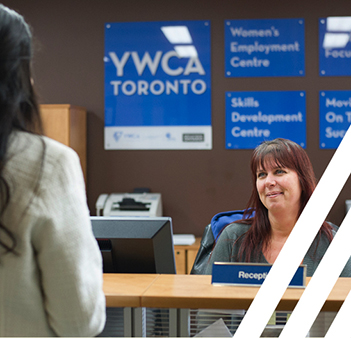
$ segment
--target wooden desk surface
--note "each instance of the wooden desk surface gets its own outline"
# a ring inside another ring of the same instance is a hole
[[[201,275],[160,275],[142,296],[142,305],[148,307],[192,308],[225,309],[247,309],[258,291],[258,287],[213,286],[211,283],[211,276]]]
[[[103,279],[104,281],[103,286],[103,290],[105,294],[106,298],[106,307],[141,307],[141,296],[154,281],[160,275],[152,274],[104,274]]]
[[[259,287],[253,287],[215,286],[211,285],[211,276],[199,275],[134,275],[104,274],[104,289],[107,301],[107,306],[126,306],[133,307],[137,306],[163,308],[197,308],[220,309],[248,309],[253,299],[257,293]],[[334,288],[330,294],[322,310],[325,311],[338,311],[346,297],[351,289],[351,278],[339,278]],[[287,289],[278,305],[277,310],[282,310],[289,311],[293,310],[303,292],[303,289],[292,289]]]

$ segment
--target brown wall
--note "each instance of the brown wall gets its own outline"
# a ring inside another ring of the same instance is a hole
[[[160,0],[14,0],[2,3],[21,12],[32,26],[37,42],[35,65],[35,80],[42,103],[67,103],[85,107],[88,111],[88,180],[87,185],[88,199],[91,215],[95,215],[95,201],[100,193],[129,192],[135,187],[150,187],[152,191],[162,193],[164,214],[173,218],[175,233],[193,233],[200,236],[205,226],[216,212],[244,208],[251,189],[248,168],[251,150],[225,150],[225,108],[224,95],[225,91],[304,90],[307,96],[307,149],[319,179],[335,151],[319,149],[319,90],[351,90],[351,77],[319,77],[318,54],[318,21],[319,17],[351,15],[351,0],[322,1],[306,0],[285,1],[279,0],[178,0],[174,1]],[[212,103],[213,149],[209,151],[204,150],[168,151],[104,151],[103,146],[104,108],[104,22],[132,21],[158,21],[163,20],[211,20],[212,60]],[[224,19],[297,18],[305,18],[306,77],[297,78],[224,78]],[[345,213],[344,201],[351,198],[351,183],[349,179],[332,210],[329,219],[340,225]]]

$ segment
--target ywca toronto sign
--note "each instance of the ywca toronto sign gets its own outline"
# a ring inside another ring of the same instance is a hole
[[[124,23],[106,23],[105,28],[105,149],[212,149],[211,104],[210,32],[210,23],[206,21],[180,21],[178,22],[146,22]]]

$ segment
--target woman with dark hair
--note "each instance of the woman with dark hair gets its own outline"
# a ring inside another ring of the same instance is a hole
[[[94,336],[102,331],[105,321],[105,299],[102,289],[102,268],[101,255],[92,232],[86,200],[84,181],[78,157],[73,150],[40,134],[41,126],[38,104],[33,87],[31,73],[32,44],[30,30],[22,16],[0,4],[0,336]]]
[[[218,239],[204,273],[211,274],[213,262],[252,262],[273,264],[315,188],[316,181],[312,165],[305,151],[298,144],[286,139],[276,139],[272,141],[265,141],[254,150],[250,163],[253,187],[251,195],[243,219],[230,224],[225,227]],[[307,265],[307,276],[311,276],[315,271],[337,230],[334,225],[324,222],[321,226],[319,232],[303,260],[303,264]],[[341,276],[351,276],[351,265],[349,261]]]

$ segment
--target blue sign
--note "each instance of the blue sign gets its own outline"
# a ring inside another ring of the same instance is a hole
[[[305,54],[304,31],[304,19],[263,19],[257,20],[254,19],[250,20],[225,20],[225,73],[226,77],[256,77],[279,76],[305,76]]]
[[[272,265],[268,264],[250,263],[225,263],[217,262],[213,264],[212,273],[212,284],[232,285],[255,286],[260,286],[264,281],[270,270]],[[306,283],[306,265],[302,265],[298,267],[298,268],[289,285],[291,287],[305,287]]]
[[[210,23],[206,21],[178,21],[176,22],[144,22],[122,23],[106,23],[105,29],[105,149],[212,149],[211,101]]]
[[[351,124],[351,91],[320,91],[320,148],[325,149],[336,149],[339,145]]]
[[[319,20],[319,54],[320,76],[351,76],[351,44],[350,40],[351,36],[351,17],[327,17]]]
[[[297,143],[304,148],[306,147],[306,100],[304,91],[271,91],[267,92],[226,92],[226,149],[253,149],[265,140],[271,140],[277,138],[284,138],[289,139]]]

